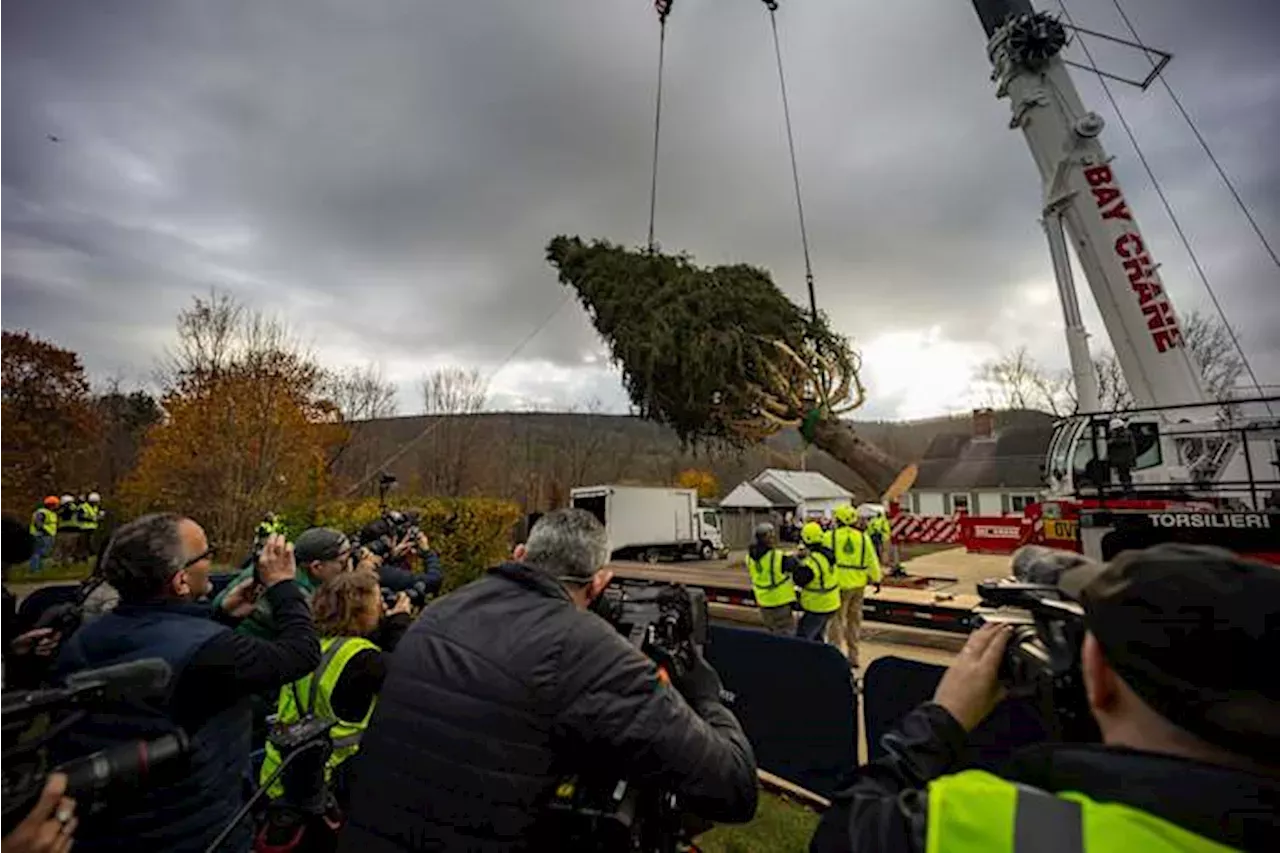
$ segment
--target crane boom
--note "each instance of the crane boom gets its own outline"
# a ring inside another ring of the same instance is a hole
[[[1095,113],[1086,110],[1060,53],[1067,40],[1064,26],[1052,16],[1035,12],[1029,0],[972,0],[989,38],[988,51],[999,96],[1009,98],[1013,112],[1010,127],[1022,130],[1043,180],[1043,219],[1055,267],[1066,322],[1068,350],[1083,412],[1097,411],[1096,384],[1065,251],[1064,228],[1088,282],[1132,396],[1138,407],[1196,406],[1208,401],[1170,297],[1160,278],[1152,250],[1143,237],[1108,156],[1098,139],[1105,122]]]

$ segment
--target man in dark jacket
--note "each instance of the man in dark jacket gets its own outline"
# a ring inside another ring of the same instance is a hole
[[[191,603],[208,593],[213,553],[199,524],[171,513],[144,516],[118,529],[107,550],[102,574],[121,596],[118,607],[74,633],[58,658],[61,674],[150,658],[164,659],[174,673],[167,694],[157,701],[134,702],[90,714],[60,745],[71,755],[82,755],[127,740],[156,738],[180,728],[190,737],[191,749],[185,762],[156,769],[166,778],[154,779],[145,794],[108,790],[106,807],[95,814],[84,814],[76,840],[76,850],[165,851],[204,851],[244,803],[250,784],[250,695],[294,681],[313,670],[319,661],[319,648],[306,601],[294,581],[296,570],[292,549],[278,533],[267,538],[258,570],[280,630],[277,640],[268,641],[233,632],[227,624],[253,610],[252,579],[238,585],[224,601],[217,619],[207,606]],[[250,848],[251,828],[245,821],[220,849],[229,853],[243,853]]]
[[[721,683],[702,659],[674,690],[662,681],[654,664],[586,606],[609,584],[607,539],[600,523],[589,513],[571,508],[546,514],[534,525],[520,563],[509,563],[429,606],[397,647],[378,705],[355,760],[351,815],[338,849],[363,853],[410,850],[520,851],[536,847],[539,820],[559,780],[570,774],[631,779],[678,793],[687,810],[710,820],[745,821],[753,816],[757,798],[754,754],[735,718],[720,702]],[[537,849],[558,849],[545,839]]]
[[[1082,671],[1091,713],[1101,730],[1103,744],[1045,744],[1016,753],[998,776],[975,770],[963,771],[966,734],[995,706],[999,692],[996,675],[1008,637],[1007,630],[988,625],[974,634],[939,684],[933,700],[915,710],[883,741],[889,755],[857,770],[850,785],[835,797],[811,843],[812,853],[857,851],[959,853],[1041,851],[1280,851],[1280,683],[1273,666],[1280,653],[1280,570],[1212,548],[1165,544],[1145,551],[1126,552],[1106,566],[1080,561],[1061,575],[1060,586],[1083,606],[1087,633],[1082,650]]]

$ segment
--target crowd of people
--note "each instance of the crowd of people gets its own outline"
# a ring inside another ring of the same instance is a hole
[[[28,531],[33,539],[32,553],[29,559],[31,572],[38,575],[46,561],[79,561],[87,559],[94,554],[99,530],[105,518],[105,513],[101,506],[101,497],[97,491],[76,497],[68,493],[61,496],[51,495],[44,498],[40,506],[33,511]]]
[[[168,663],[174,678],[161,697],[92,709],[58,744],[69,756],[181,729],[191,744],[185,760],[144,792],[106,790],[103,806],[90,810],[66,797],[66,780],[54,773],[30,814],[4,838],[4,853],[77,850],[202,851],[221,838],[219,850],[500,851],[564,849],[547,835],[546,804],[566,778],[623,778],[672,793],[686,812],[712,821],[747,821],[757,807],[757,760],[717,674],[701,655],[673,680],[589,608],[611,582],[606,532],[591,514],[570,508],[544,514],[509,561],[415,613],[404,592],[387,604],[377,550],[392,554],[403,541],[367,548],[337,529],[308,529],[291,544],[278,532],[266,532],[249,569],[212,597],[213,551],[198,521],[173,514],[146,515],[116,529],[98,572],[117,601],[60,642],[43,646],[55,679],[85,669],[156,657]],[[906,716],[886,738],[887,756],[851,770],[811,840],[811,851],[1163,850],[1280,850],[1280,687],[1271,672],[1280,644],[1280,572],[1215,549],[1163,545],[1100,565],[1077,559],[1060,584],[1082,606],[1088,631],[1081,654],[1088,708],[1103,734],[1101,744],[1048,744],[1020,754],[999,773],[965,769],[965,738],[1001,699],[999,672],[1011,630],[993,624],[974,632],[928,702]],[[875,545],[855,510],[830,533],[808,529],[801,556],[780,554],[763,528],[751,556],[753,581],[783,574],[802,607],[801,633],[815,639],[874,577],[868,555]],[[270,733],[318,718],[327,724],[323,810],[292,815],[287,749],[272,737],[256,768],[256,704],[267,698]],[[253,779],[269,793],[264,813],[227,831],[248,803]],[[7,612],[5,676],[19,647]],[[775,612],[765,616],[776,633],[795,630]],[[399,549],[403,558],[428,546],[425,537]],[[863,580],[841,581],[841,571],[863,572]],[[791,607],[789,602],[761,601],[764,609]]]
[[[853,670],[859,667],[858,649],[865,589],[869,583],[879,588],[882,578],[882,565],[889,562],[891,543],[890,525],[881,506],[866,503],[856,508],[847,504],[836,507],[828,524],[814,518],[799,527],[800,548],[793,554],[782,548],[773,523],[758,524],[746,560],[754,594],[765,628],[774,634],[791,635],[832,644],[847,658]],[[801,613],[797,624],[794,613],[797,604]]]

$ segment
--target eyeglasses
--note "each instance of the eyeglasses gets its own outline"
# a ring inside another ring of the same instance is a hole
[[[187,569],[202,561],[207,559],[211,560],[215,554],[215,550],[211,545],[206,551],[195,557],[188,560],[182,565],[182,569]]]

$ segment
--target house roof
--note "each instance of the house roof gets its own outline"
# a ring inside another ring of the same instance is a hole
[[[967,435],[945,434],[936,436],[919,466],[919,474],[913,488],[917,490],[966,490],[978,488],[1040,488],[1043,484],[1041,469],[1053,432],[1052,420],[1042,425],[1010,427],[998,430],[995,439],[975,439]]]
[[[729,493],[719,504],[720,508],[739,509],[795,509],[798,503],[789,497],[778,488],[767,482],[757,483],[743,482]]]
[[[773,486],[788,498],[790,504],[794,505],[800,501],[837,498],[852,499],[852,493],[818,471],[800,471],[770,468],[763,471],[751,482],[759,491],[764,487]]]

